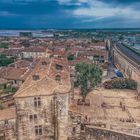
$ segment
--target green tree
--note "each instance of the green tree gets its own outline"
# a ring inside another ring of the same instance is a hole
[[[14,62],[14,58],[8,58],[8,57],[4,55],[0,55],[0,66],[6,66]]]
[[[86,97],[91,89],[95,88],[100,82],[101,84],[102,76],[102,69],[97,65],[93,64],[89,64],[82,62],[80,63],[78,63],[75,68],[76,70],[76,80],[75,85],[79,87],[80,89],[80,93],[83,99],[83,103],[84,102]]]
[[[70,61],[74,60],[74,55],[69,55],[67,58],[68,61]]]
[[[8,49],[9,47],[9,45],[4,43],[1,43],[0,46],[0,48],[3,48]]]

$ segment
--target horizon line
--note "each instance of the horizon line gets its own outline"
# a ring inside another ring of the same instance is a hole
[[[132,27],[132,28],[127,27],[125,28],[117,28],[114,27],[110,28],[0,28],[0,30],[139,30],[140,28],[140,27],[136,28]]]

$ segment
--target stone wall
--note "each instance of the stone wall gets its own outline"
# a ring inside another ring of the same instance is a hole
[[[56,97],[56,104],[55,102],[56,108],[56,114],[57,112],[56,116],[56,120],[55,118],[57,125],[57,130],[56,130],[58,134],[57,133],[58,137],[57,136],[56,140],[67,140],[68,134],[68,115],[69,99],[69,93],[65,93],[67,94],[57,94]]]
[[[82,116],[80,114],[70,111],[69,112],[69,120],[68,124],[69,122],[68,133],[69,131],[68,136],[70,140],[76,138],[80,137],[81,128]]]
[[[103,128],[94,127],[90,126],[86,126],[85,129],[85,130],[83,133],[82,131],[81,138],[82,136],[81,140],[140,140],[140,136],[133,135],[125,133],[118,132],[116,131],[110,130]]]
[[[130,78],[136,81],[138,85],[137,90],[139,94],[140,92],[140,66],[133,61],[117,49],[117,47],[114,47],[113,50],[113,57],[114,65],[121,71],[122,71],[125,76],[125,77]]]
[[[68,108],[69,98],[68,93],[64,94],[59,94],[47,96],[39,96],[41,102],[41,106],[37,107],[34,106],[34,98],[36,97],[20,98],[16,98],[17,116],[17,128],[18,140],[34,140],[38,139],[43,140],[55,140],[53,139],[60,140],[67,140],[68,132]],[[36,126],[41,126],[42,131],[41,134],[37,135],[36,134],[35,130]]]
[[[34,97],[24,98],[20,98],[16,99],[17,117],[17,128],[18,140],[24,140],[28,139],[29,140],[33,140],[37,139],[37,138],[42,140],[46,139],[51,140],[51,136],[52,138],[54,135],[54,127],[52,123],[53,122],[52,117],[52,106],[51,106],[53,98],[52,96],[40,96],[41,106],[37,107],[34,106]],[[35,127],[37,126],[41,126],[42,131],[41,133],[43,134],[36,135],[35,132]]]
[[[0,122],[0,140],[16,140],[16,123],[15,119],[9,119],[11,120],[1,121]]]

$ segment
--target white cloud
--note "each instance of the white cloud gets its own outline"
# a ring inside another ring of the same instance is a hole
[[[67,4],[71,2],[73,0],[56,0],[60,3],[58,4]]]
[[[78,2],[83,3],[88,3],[90,1],[88,0],[78,0]]]
[[[88,3],[89,0],[57,0],[59,4],[64,5],[75,5],[79,6],[84,3]]]
[[[90,6],[86,8],[78,8],[72,12],[76,16],[80,16],[84,17],[95,18],[99,19],[104,18],[117,17],[115,16],[126,18],[135,19],[139,19],[140,21],[140,11],[132,9],[131,7],[114,7],[103,2],[95,0],[79,0],[82,1],[88,1]]]

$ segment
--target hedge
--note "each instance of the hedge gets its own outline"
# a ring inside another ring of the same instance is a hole
[[[103,83],[105,84],[103,84],[106,89],[133,89],[133,90],[137,89],[137,84],[134,80],[130,79],[122,78],[116,78],[118,79],[110,80]]]

